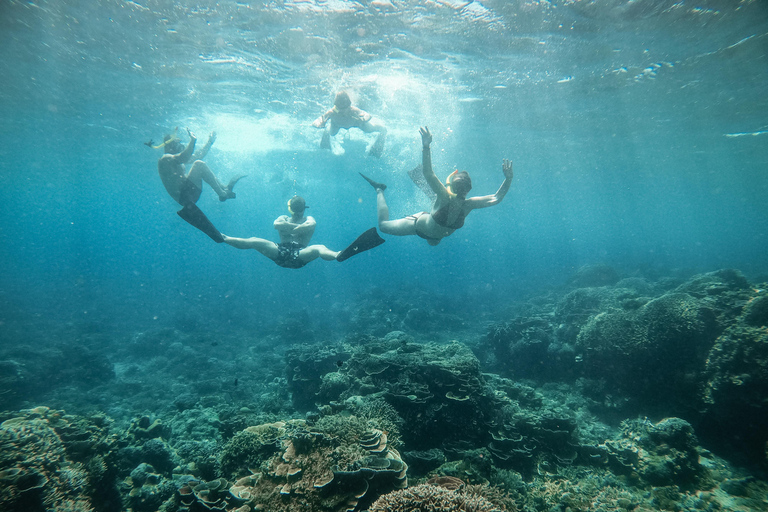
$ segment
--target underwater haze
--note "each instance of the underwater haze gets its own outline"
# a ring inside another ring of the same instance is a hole
[[[312,317],[326,318],[328,309],[376,286],[398,290],[411,287],[462,299],[466,307],[487,306],[559,281],[583,264],[606,263],[631,270],[738,268],[755,275],[764,271],[768,217],[766,56],[768,16],[764,2],[567,1],[563,2],[120,2],[5,2],[2,7],[3,221],[2,225],[3,305],[59,320],[153,324],[192,307],[209,322],[236,321],[243,316],[273,318],[289,308],[306,309]],[[475,194],[493,194],[502,180],[501,159],[512,159],[515,173],[512,189],[501,206],[472,214],[465,227],[434,249],[415,237],[392,238],[382,247],[342,265],[316,262],[296,273],[280,269],[261,256],[214,245],[174,215],[176,205],[163,190],[155,169],[160,153],[141,144],[160,140],[176,126],[193,130],[203,142],[211,130],[219,135],[206,161],[223,181],[240,172],[250,175],[238,185],[237,200],[221,204],[207,187],[199,204],[221,231],[232,236],[275,238],[271,224],[294,193],[304,196],[318,225],[314,240],[338,251],[375,222],[375,196],[357,174],[358,170],[388,184],[393,219],[430,206],[404,172],[420,163],[418,127],[427,125],[433,133],[434,169],[442,179],[456,167],[472,172]],[[357,105],[385,121],[390,131],[382,159],[365,157],[365,136],[350,132],[343,157],[318,149],[320,133],[309,124],[329,107],[340,88],[351,90]]]
[[[0,0],[0,377],[0,409],[15,410],[43,406],[85,414],[104,413],[125,427],[188,410],[215,410],[207,395],[237,410],[250,407],[260,421],[280,421],[348,397],[343,393],[301,398],[289,379],[311,355],[289,355],[302,343],[311,343],[343,372],[356,353],[328,346],[371,338],[418,344],[456,340],[470,347],[483,371],[534,387],[569,378],[601,381],[606,425],[645,416],[685,418],[704,439],[716,440],[723,424],[745,429],[715,448],[757,471],[766,471],[765,436],[755,431],[767,412],[709,420],[686,407],[685,389],[718,404],[717,381],[706,352],[724,340],[719,335],[743,321],[762,345],[766,304],[739,316],[745,304],[761,304],[768,270],[768,6],[764,0],[218,0]],[[279,240],[272,224],[294,194],[304,197],[318,226],[311,241],[339,251],[376,223],[376,195],[358,172],[384,183],[392,219],[430,209],[430,200],[407,175],[421,160],[420,126],[431,130],[433,168],[441,181],[457,168],[472,174],[472,195],[494,194],[503,180],[502,160],[514,162],[514,180],[502,204],[471,213],[463,227],[433,248],[419,237],[382,235],[387,243],[342,262],[317,260],[298,270],[280,268],[262,255],[216,243],[175,215],[180,206],[166,193],[156,169],[163,150],[151,147],[176,130],[184,145],[191,129],[201,147],[213,131],[218,137],[204,160],[223,183],[242,173],[235,199],[222,202],[206,184],[197,204],[223,234]],[[701,312],[703,348],[669,352],[659,344],[656,368],[689,355],[698,362],[656,388],[635,358],[616,370],[645,383],[638,395],[603,371],[612,357],[588,359],[606,346],[595,340],[604,316],[682,291],[698,299],[728,289],[727,314]],[[387,140],[380,159],[367,152],[376,135],[341,129],[331,151],[320,148],[321,132],[310,124],[332,106],[339,90],[349,90],[355,105],[387,124]],[[528,369],[503,359],[521,354],[505,345],[513,331],[525,339],[542,321],[553,335],[549,349],[530,355]],[[604,287],[603,296],[577,313],[565,315],[573,290]],[[159,506],[126,501],[92,499],[96,510],[160,510]],[[401,451],[433,449],[401,425]],[[213,439],[220,447],[255,418],[233,421]],[[652,283],[628,296],[610,290],[621,278]],[[120,481],[143,460],[126,458]],[[543,473],[511,465],[525,481]],[[697,294],[711,277],[720,284]],[[631,398],[616,409],[623,388]],[[211,471],[203,479],[236,474]],[[557,366],[565,358],[575,365],[580,369]],[[651,397],[673,397],[659,405]]]

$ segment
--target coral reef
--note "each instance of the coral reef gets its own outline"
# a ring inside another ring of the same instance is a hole
[[[17,416],[7,419],[0,425],[0,510],[25,512],[46,511],[54,507],[58,510],[76,510],[85,512],[96,509],[105,511],[119,510],[119,499],[114,481],[115,475],[110,466],[111,452],[115,439],[94,422],[70,416],[45,407],[19,411]]]
[[[305,385],[294,392],[293,397],[298,408],[310,402],[320,405],[339,404],[347,400],[354,404],[360,395],[369,399],[382,399],[392,407],[404,422],[402,431],[403,441],[419,451],[459,442],[483,442],[488,432],[484,427],[492,401],[480,369],[479,361],[464,344],[450,343],[446,345],[412,343],[403,333],[393,332],[383,339],[356,346],[346,344],[332,352],[347,354],[342,366],[333,365],[332,377],[318,373],[314,364],[294,366],[293,362],[302,359],[295,354],[302,353],[311,354],[320,351],[314,346],[294,347],[287,355],[291,369],[290,381],[301,380]],[[328,384],[330,379],[335,385]]]
[[[768,294],[765,290],[766,284],[751,290],[735,323],[726,329],[716,340],[708,355],[704,372],[706,379],[703,390],[704,416],[701,427],[703,432],[718,446],[744,454],[745,459],[753,463],[765,460],[763,455],[768,447],[768,433],[764,427],[768,422],[768,404],[765,398],[768,394]],[[729,436],[723,436],[721,432],[728,432]]]
[[[402,490],[393,492],[381,497],[368,508],[369,512],[499,512],[506,509],[501,508],[479,495],[465,492],[461,489],[449,489],[438,485],[422,484]]]
[[[72,403],[77,415],[46,407],[0,413],[0,510],[32,512],[78,510],[153,512],[201,511],[342,512],[420,510],[649,512],[653,510],[731,512],[768,509],[768,484],[760,471],[768,469],[768,404],[768,284],[752,285],[736,270],[723,270],[681,279],[624,278],[608,267],[582,268],[565,287],[508,307],[504,319],[470,335],[454,316],[399,297],[366,297],[356,315],[362,329],[337,340],[306,344],[322,333],[300,318],[279,324],[278,330],[236,335],[202,331],[192,323],[127,335],[110,343],[98,330],[71,328],[80,338],[66,350],[58,343],[3,350],[0,365],[0,397],[6,405],[44,395],[48,405]],[[50,359],[66,353],[74,363],[64,374],[70,382],[42,378],[40,373],[68,366]]]
[[[609,467],[616,474],[631,475],[652,486],[675,486],[681,488],[693,488],[694,485],[703,483],[707,476],[705,469],[699,462],[698,442],[692,426],[684,420],[677,418],[666,418],[654,424],[647,419],[625,420],[621,425],[621,435],[613,439],[609,439],[595,447],[583,447],[592,463]]]
[[[574,288],[559,299],[532,303],[524,315],[491,326],[477,351],[494,355],[484,361],[503,374],[540,381],[588,379],[597,381],[591,389],[601,388],[605,409],[620,408],[615,400],[625,397],[650,414],[661,416],[673,414],[684,416],[698,424],[700,411],[707,411],[704,420],[718,422],[730,416],[743,418],[737,422],[755,425],[764,419],[762,411],[753,416],[747,412],[757,404],[756,398],[765,388],[761,324],[765,323],[767,304],[761,296],[761,287],[753,288],[739,271],[729,269],[694,276],[672,288],[667,284],[654,286],[639,278],[621,279],[613,286]],[[741,386],[739,374],[747,375],[751,385]],[[748,444],[753,453],[762,437]],[[718,398],[719,389],[728,400]],[[730,406],[740,409],[731,415]],[[749,357],[744,357],[741,351],[749,352]]]
[[[190,480],[178,489],[179,511],[184,512],[189,511],[193,512],[215,510],[219,511],[250,512],[252,508],[246,504],[249,497],[245,488],[244,478],[238,483],[230,484],[224,477],[210,481]]]
[[[173,496],[176,488],[173,482],[165,478],[152,465],[145,463],[141,463],[131,471],[129,476],[123,481],[121,485],[124,491],[124,500],[126,508],[138,512],[152,512],[158,510],[164,502]]]
[[[288,423],[255,426],[234,437],[228,444],[222,456],[222,467],[234,470],[235,476],[241,476],[229,491],[243,504],[262,510],[281,510],[350,511],[363,510],[381,494],[407,486],[407,467],[396,450],[388,442],[387,432],[370,427],[367,421],[353,417],[336,417],[331,421],[322,421],[313,427],[298,419]]]
[[[688,294],[675,292],[666,294],[650,301],[635,310],[619,310],[599,313],[591,318],[578,333],[575,353],[582,358],[583,371],[593,378],[602,378],[623,391],[630,387],[634,396],[645,401],[654,401],[661,392],[665,392],[665,399],[677,406],[689,402],[691,396],[696,394],[696,380],[691,378],[690,374],[703,366],[708,351],[721,329],[716,324],[713,312],[708,305]]]

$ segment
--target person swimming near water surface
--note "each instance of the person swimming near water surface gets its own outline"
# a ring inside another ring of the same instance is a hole
[[[206,156],[216,138],[216,133],[212,131],[205,146],[195,154],[196,136],[187,128],[190,140],[186,147],[181,144],[176,134],[165,136],[162,145],[152,146],[152,141],[144,144],[154,148],[163,148],[164,154],[158,161],[158,170],[162,183],[171,197],[184,208],[176,213],[190,224],[199,229],[216,241],[221,242],[220,235],[200,209],[196,205],[202,193],[202,181],[208,183],[222,202],[236,197],[233,189],[236,183],[246,175],[242,174],[233,177],[226,186],[221,183],[208,166],[202,159]],[[184,165],[191,161],[193,162],[188,174]]]
[[[437,178],[432,168],[430,147],[433,137],[426,126],[420,130],[423,150],[422,159],[422,169],[423,177],[431,190],[436,196],[430,212],[421,212],[396,220],[389,220],[389,211],[384,194],[387,185],[379,183],[360,173],[376,190],[377,202],[378,228],[384,233],[397,236],[416,235],[426,240],[430,245],[435,246],[443,239],[462,227],[468,214],[473,210],[493,206],[501,202],[509,190],[513,176],[512,162],[506,159],[502,160],[502,169],[505,179],[495,194],[486,196],[466,197],[472,187],[470,176],[466,171],[454,171],[448,178],[445,185]]]
[[[348,247],[342,251],[332,251],[324,245],[309,245],[316,227],[316,222],[313,217],[304,215],[307,206],[304,199],[299,196],[295,196],[287,203],[290,215],[283,215],[274,220],[274,228],[279,232],[280,244],[268,240],[255,237],[247,238],[237,238],[221,234],[222,241],[238,249],[253,249],[267,257],[281,267],[295,269],[302,268],[308,263],[318,258],[328,261],[335,260],[341,262],[355,255],[384,243],[383,239],[376,233],[376,228],[372,228],[361,235]]]
[[[387,130],[384,124],[367,112],[353,106],[349,94],[345,91],[341,91],[336,94],[333,107],[313,122],[312,126],[320,129],[325,128],[321,141],[321,149],[331,149],[331,137],[336,135],[341,128],[347,129],[358,128],[367,133],[378,132],[378,136],[368,151],[371,156],[380,157],[383,151]]]

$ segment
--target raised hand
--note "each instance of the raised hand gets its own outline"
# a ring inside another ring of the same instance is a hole
[[[502,166],[502,170],[505,177],[506,178],[510,180],[513,179],[513,166],[512,161],[511,161],[507,159],[503,159]]]
[[[432,136],[428,128],[426,126],[419,129],[422,139],[422,144],[424,148],[428,148],[430,145],[432,141]]]

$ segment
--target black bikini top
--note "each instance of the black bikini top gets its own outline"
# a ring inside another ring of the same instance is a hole
[[[449,225],[448,222],[449,204],[446,204],[434,213],[432,215],[432,219],[440,226],[450,229],[458,229],[464,226],[466,214],[462,208],[453,223]]]

